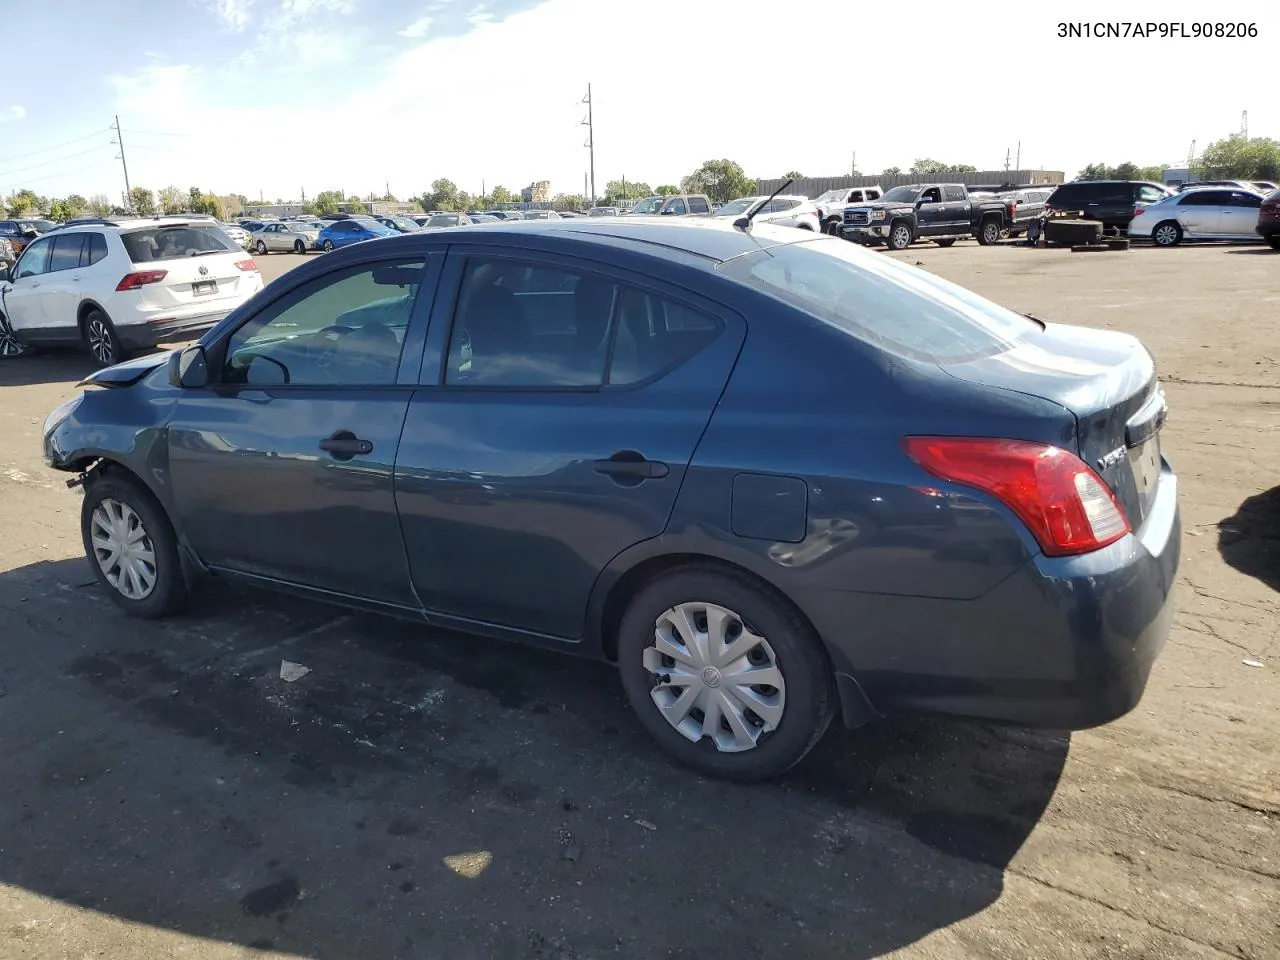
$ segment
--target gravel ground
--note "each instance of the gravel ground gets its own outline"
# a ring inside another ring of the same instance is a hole
[[[918,719],[830,735],[783,783],[747,788],[700,779],[664,761],[630,717],[611,668],[213,584],[185,617],[157,624],[126,621],[100,592],[80,552],[77,494],[39,461],[40,422],[89,367],[78,355],[54,354],[0,364],[0,771],[0,958],[33,958],[518,958],[691,957],[1136,958],[1280,958],[1280,268],[1280,255],[1249,246],[1086,254],[964,244],[948,250],[925,246],[898,255],[1013,307],[1049,319],[1134,331],[1155,353],[1172,406],[1164,446],[1180,475],[1186,537],[1175,628],[1139,708],[1113,725],[1074,735]],[[312,673],[289,685],[278,679],[282,658],[308,664]],[[292,267],[298,257],[259,258],[270,277]]]

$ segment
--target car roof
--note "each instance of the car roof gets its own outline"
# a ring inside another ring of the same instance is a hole
[[[463,226],[448,231],[447,242],[462,243],[472,239],[486,243],[496,238],[513,238],[536,236],[578,241],[595,239],[609,245],[620,245],[655,256],[672,258],[682,253],[716,265],[742,255],[770,247],[815,239],[811,232],[757,223],[748,233],[724,221],[710,218],[690,218],[671,223],[657,218],[653,220],[618,218],[569,218],[557,220],[503,221],[498,225],[489,225],[473,229]],[[423,243],[423,234],[407,234],[378,243]]]

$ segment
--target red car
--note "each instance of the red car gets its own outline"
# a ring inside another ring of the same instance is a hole
[[[1260,207],[1256,231],[1275,250],[1280,250],[1280,189],[1276,189],[1266,195]]]

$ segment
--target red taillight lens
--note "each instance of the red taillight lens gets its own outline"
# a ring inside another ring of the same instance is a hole
[[[1135,217],[1140,216],[1144,214],[1144,209],[1140,207],[1136,207],[1133,211],[1132,216]]]
[[[1015,200],[1010,202],[1009,214],[1011,219],[1016,218],[1017,208],[1017,201]]]
[[[1131,531],[1130,523],[1113,495],[1098,475],[1076,455],[1055,446],[1025,441],[985,438],[923,437],[905,437],[902,442],[905,452],[926,471],[940,478],[982,490],[999,499],[1025,523],[1046,555],[1063,556],[1090,552],[1114,542]]]
[[[161,270],[135,272],[126,275],[117,283],[116,291],[120,292],[137,289],[143,286],[159,282],[167,275],[167,271]]]
[[[258,268],[254,259],[246,259],[248,260],[237,261],[234,265],[243,272],[257,272]]]

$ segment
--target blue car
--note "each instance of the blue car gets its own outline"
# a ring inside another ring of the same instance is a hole
[[[397,231],[371,218],[353,218],[334,221],[321,230],[315,242],[316,248],[328,252],[366,240],[397,236]]]
[[[1169,629],[1181,538],[1176,477],[1160,451],[1167,406],[1148,350],[1126,334],[1048,323],[1011,312],[931,274],[837,239],[764,224],[601,218],[416,232],[302,264],[232,313],[195,345],[96,372],[91,390],[59,406],[43,425],[44,458],[84,490],[80,527],[88,560],[109,597],[129,615],[172,615],[204,576],[227,578],[447,628],[612,661],[641,724],[673,757],[706,774],[745,781],[776,776],[802,758],[836,717],[851,727],[885,715],[924,711],[1071,730],[1104,723],[1135,707]]]

